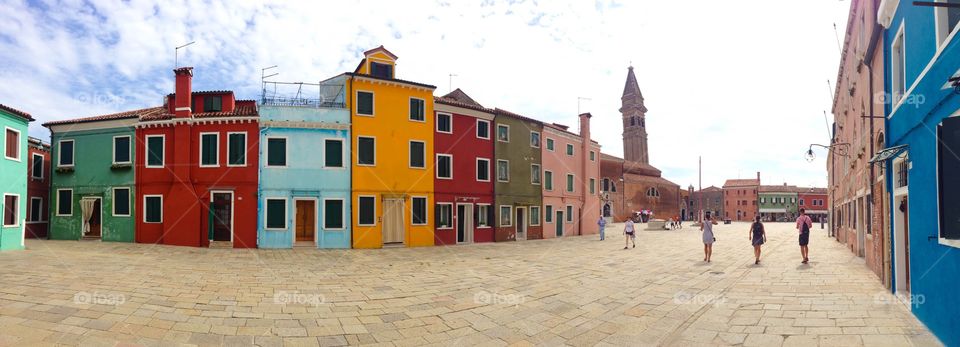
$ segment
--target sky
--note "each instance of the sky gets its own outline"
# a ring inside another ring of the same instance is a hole
[[[828,143],[832,88],[840,59],[837,32],[842,40],[850,0],[769,1],[765,0],[599,1],[262,1],[0,1],[0,103],[29,112],[38,120],[30,125],[30,135],[48,140],[50,134],[40,125],[46,121],[82,117],[160,105],[164,95],[173,92],[174,47],[195,41],[179,52],[179,66],[194,66],[194,90],[234,90],[240,99],[256,99],[260,92],[261,68],[277,65],[275,81],[318,81],[355,68],[365,50],[382,45],[398,56],[396,77],[436,85],[438,96],[459,87],[484,106],[502,108],[547,122],[566,124],[576,131],[577,112],[592,112],[592,132],[605,153],[622,156],[620,101],[628,66],[633,65],[646,103],[651,164],[663,170],[663,176],[683,187],[698,184],[698,158],[703,157],[702,186],[721,186],[727,178],[753,178],[759,170],[763,183],[826,187],[826,153],[820,150],[812,163],[803,158],[809,143]]]

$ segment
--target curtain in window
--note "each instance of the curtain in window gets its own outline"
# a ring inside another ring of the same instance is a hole
[[[95,199],[81,199],[80,204],[83,224],[82,229],[84,235],[90,232],[90,225],[89,223],[94,211],[93,212],[93,208],[95,203]]]

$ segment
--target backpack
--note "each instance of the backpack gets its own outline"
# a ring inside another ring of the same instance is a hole
[[[801,221],[801,233],[809,233],[810,229],[810,228],[807,222],[806,223],[806,219],[805,219]]]

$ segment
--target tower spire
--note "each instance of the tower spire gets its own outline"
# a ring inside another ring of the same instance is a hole
[[[624,131],[623,132],[624,159],[628,161],[641,162],[639,163],[649,164],[647,144],[647,134],[645,124],[645,115],[647,109],[634,72],[633,66],[629,66],[623,93],[621,99],[622,104],[620,110],[622,117]]]

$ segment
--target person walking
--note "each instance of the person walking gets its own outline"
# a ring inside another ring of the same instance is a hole
[[[796,226],[799,233],[799,244],[802,257],[802,264],[806,264],[809,262],[808,251],[809,236],[812,225],[812,220],[805,212],[805,208],[800,208],[800,215],[796,221]]]
[[[628,249],[628,245],[632,242],[632,247],[635,248],[635,237],[636,235],[633,218],[628,218],[625,224],[624,230],[625,238],[625,245],[624,249]]]
[[[682,229],[682,218],[679,217],[681,216],[677,216],[676,219],[676,225],[678,229]]]
[[[761,217],[756,215],[754,223],[752,223],[750,230],[750,237],[752,244],[754,248],[755,258],[755,264],[759,264],[760,257],[761,251],[761,245],[766,242],[766,238],[764,226],[761,221]]]
[[[708,212],[704,218],[701,222],[700,230],[702,231],[702,240],[704,244],[704,252],[705,256],[704,261],[707,262],[711,262],[712,250],[712,244],[716,241],[715,237],[713,233],[712,226],[718,224],[712,217]]]
[[[600,239],[601,241],[605,240],[605,227],[606,223],[605,219],[601,216],[598,221],[597,223],[599,227],[599,231]]]

